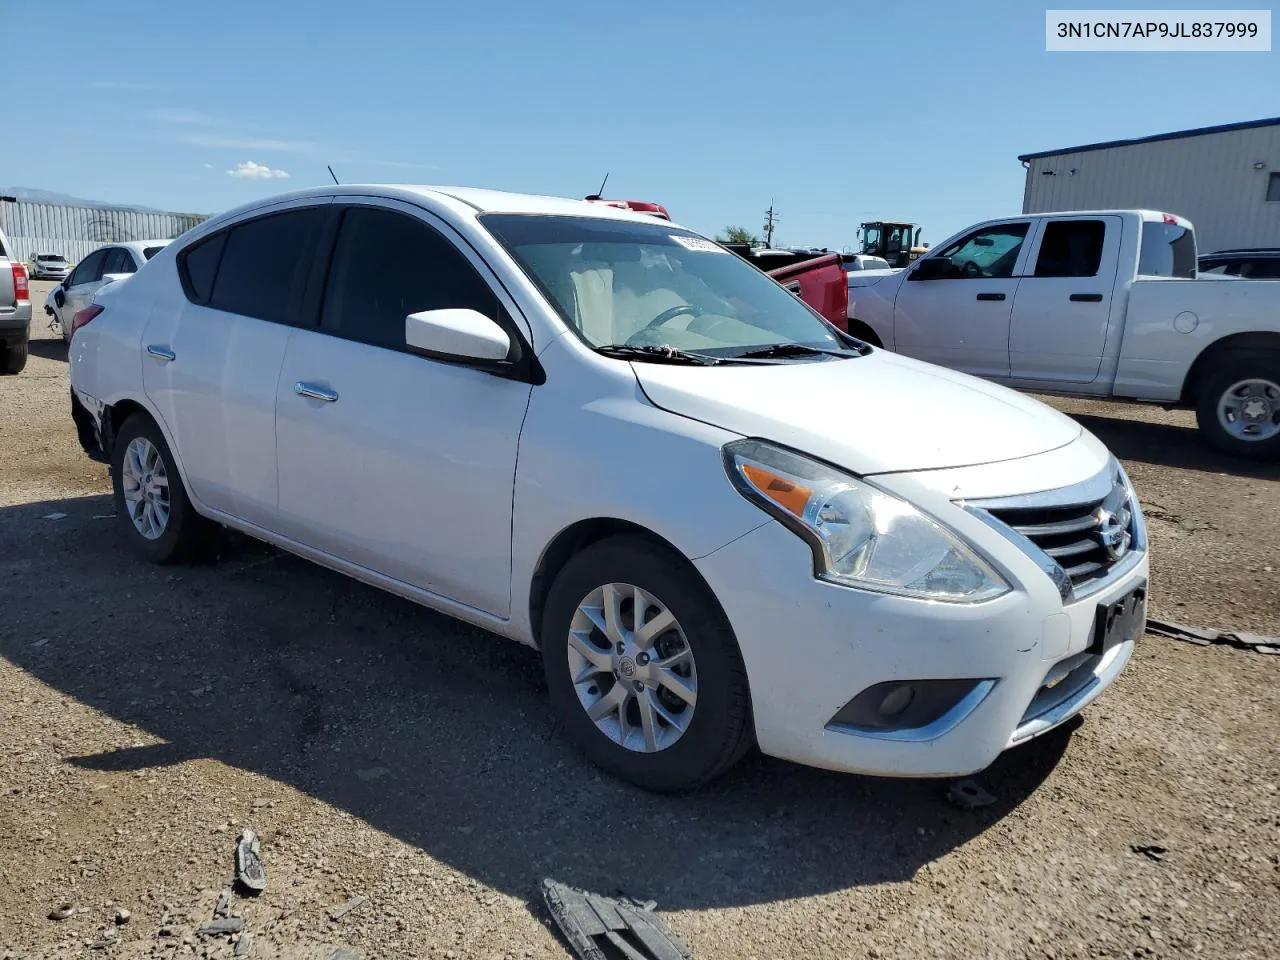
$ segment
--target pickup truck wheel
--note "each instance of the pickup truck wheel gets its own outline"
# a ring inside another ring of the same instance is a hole
[[[1263,353],[1225,357],[1216,363],[1203,383],[1197,406],[1197,422],[1209,441],[1221,451],[1239,457],[1256,460],[1280,459],[1280,355]]]
[[[0,367],[0,371],[5,375],[15,375],[20,373],[25,367],[28,357],[29,347],[27,342],[19,345],[13,345],[2,349],[3,357],[3,363]]]
[[[193,558],[211,542],[214,524],[196,513],[188,497],[170,451],[159,428],[149,416],[137,412],[127,419],[114,440],[111,471],[117,516],[129,546],[144,559],[160,564],[174,563]]]
[[[551,700],[570,739],[597,765],[613,775],[650,790],[662,792],[690,789],[721,775],[742,757],[751,742],[747,678],[737,643],[722,610],[683,558],[636,537],[614,537],[591,545],[570,559],[555,579],[546,601],[541,637],[545,672]]]

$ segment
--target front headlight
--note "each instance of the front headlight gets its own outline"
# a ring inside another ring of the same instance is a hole
[[[956,535],[903,500],[825,464],[761,441],[744,439],[724,446],[725,467],[736,488],[748,499],[765,509],[809,542],[814,551],[816,576],[839,584],[896,595],[951,602],[978,602],[1006,594],[1011,588],[991,566]]]

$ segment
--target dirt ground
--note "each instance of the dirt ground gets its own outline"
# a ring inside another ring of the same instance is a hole
[[[938,781],[893,782],[818,772],[755,756],[710,788],[684,797],[654,797],[600,776],[564,743],[545,701],[536,654],[259,545],[232,542],[216,565],[160,569],[133,560],[116,538],[106,470],[81,455],[69,419],[66,350],[39,322],[28,369],[0,387],[0,958],[232,956],[231,938],[196,935],[232,876],[236,833],[247,825],[259,832],[270,884],[259,898],[231,902],[253,936],[251,957],[567,958],[537,901],[541,877],[655,901],[698,958],[1274,957],[1280,932],[1279,657],[1147,637],[1117,685],[1069,727],[1008,753],[978,778],[997,803],[970,813],[949,805]],[[1152,540],[1153,613],[1191,623],[1280,634],[1280,472],[1209,454],[1183,413],[1055,399],[1122,456],[1146,504]],[[331,911],[356,896],[368,899],[336,920]],[[47,918],[64,903],[77,909],[68,920]],[[32,284],[37,312],[50,285]],[[1162,860],[1133,850],[1162,846]]]

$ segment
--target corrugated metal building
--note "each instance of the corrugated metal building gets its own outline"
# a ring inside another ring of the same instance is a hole
[[[1155,209],[1188,217],[1196,227],[1198,247],[1202,253],[1237,247],[1280,246],[1280,117],[1183,131],[1129,140],[1105,142],[1019,156],[1026,168],[1023,213],[1095,209]]]
[[[172,239],[205,219],[203,215],[149,212],[126,208],[74,206],[20,201],[16,202],[0,202],[0,227],[8,238],[16,258],[29,261],[36,253],[62,254],[73,264],[104,243],[135,240]]]

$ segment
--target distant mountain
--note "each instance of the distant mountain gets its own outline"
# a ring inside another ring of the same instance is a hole
[[[169,212],[138,205],[116,204],[86,199],[52,191],[22,187],[0,187],[0,196],[14,196],[22,202],[79,206],[98,208],[109,208],[148,213],[165,213]]]

